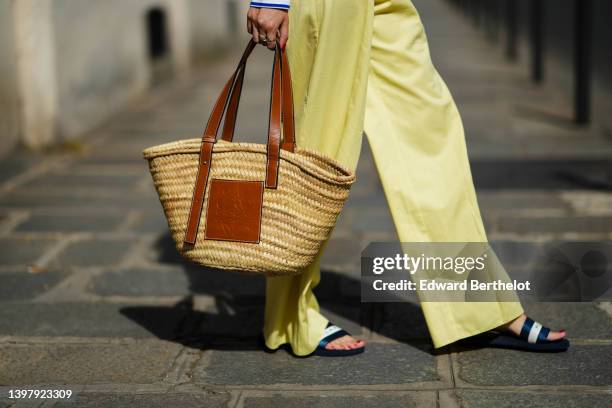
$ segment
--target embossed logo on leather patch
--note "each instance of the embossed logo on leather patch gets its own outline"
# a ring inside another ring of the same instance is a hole
[[[258,243],[260,239],[261,215],[264,185],[262,181],[247,181],[235,180],[211,179],[206,218],[205,239]]]

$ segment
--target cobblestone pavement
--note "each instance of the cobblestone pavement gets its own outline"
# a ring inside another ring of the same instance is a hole
[[[359,297],[359,253],[368,242],[397,239],[367,145],[358,169],[358,181],[333,236],[323,264],[323,279],[317,291],[324,313],[340,325],[369,341],[367,353],[349,359],[293,358],[283,351],[268,355],[258,349],[256,339],[262,325],[263,279],[203,270],[181,260],[173,248],[141,150],[150,145],[199,135],[213,99],[236,59],[235,53],[209,63],[186,79],[163,85],[89,134],[84,145],[42,154],[16,152],[0,161],[0,407],[42,406],[319,407],[419,407],[612,406],[612,303],[534,303],[526,307],[534,318],[568,330],[574,346],[562,355],[531,354],[497,350],[464,350],[452,347],[434,353],[417,304],[361,304]],[[530,249],[549,239],[609,240],[612,232],[612,195],[591,184],[604,179],[612,152],[612,145],[595,130],[578,129],[548,118],[540,106],[563,108],[559,95],[530,87],[523,69],[504,63],[497,50],[443,2],[421,2],[435,61],[453,92],[463,114],[481,206],[491,238],[502,247]],[[261,101],[268,96],[269,54],[261,50],[250,67],[238,132],[254,142],[264,127]],[[71,401],[10,401],[6,391],[15,388],[70,388],[76,395]]]

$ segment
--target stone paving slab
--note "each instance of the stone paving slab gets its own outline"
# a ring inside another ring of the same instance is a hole
[[[340,408],[409,408],[413,407],[428,408],[432,408],[436,407],[436,396],[434,392],[418,392],[388,393],[384,392],[374,393],[356,393],[353,395],[330,395],[329,393],[321,392],[317,396],[310,395],[306,396],[289,394],[275,394],[268,396],[248,396],[243,399],[244,408],[261,408],[280,407],[303,408],[325,408],[329,407]]]
[[[547,302],[545,303],[527,303],[523,305],[527,314],[536,320],[541,322],[545,322],[548,327],[559,329],[566,329],[570,339],[574,338],[587,339],[612,339],[612,315],[597,303],[559,303]]]
[[[327,265],[324,265],[322,260],[321,271],[321,279],[319,285],[313,290],[317,298],[323,301],[328,300],[332,302],[336,302],[342,299],[348,302],[353,302],[360,299],[361,295],[360,264],[356,264],[351,267],[338,268],[334,270],[327,269]],[[361,259],[358,256],[357,260]]]
[[[388,206],[385,195],[382,192],[378,194],[369,194],[363,197],[359,197],[359,199],[351,199],[351,195],[344,205],[343,212],[347,212],[347,216],[352,213],[360,216],[368,211],[363,210],[373,209],[376,210],[381,208],[385,208]],[[362,229],[366,229],[365,224],[376,221],[376,219],[369,218],[368,220],[361,223]],[[392,223],[391,225],[388,220],[384,222],[386,228],[393,228]],[[380,214],[376,217],[380,220],[384,220],[384,216]],[[357,177],[359,177],[358,173]]]
[[[94,209],[99,210],[117,209],[128,210],[159,210],[159,199],[155,196],[143,193],[133,194],[122,193],[122,194],[103,192],[101,195],[99,190],[78,189],[50,190],[43,191],[18,189],[9,195],[0,198],[0,207],[7,207],[23,209],[45,209],[49,208],[68,212]]]
[[[151,212],[142,213],[140,220],[137,223],[131,230],[138,232],[154,233],[163,234],[167,233],[168,229],[167,221],[163,214],[163,210],[161,204],[159,204],[157,211]]]
[[[260,298],[264,296],[265,292],[265,277],[251,274],[244,274],[237,272],[216,270],[192,264],[183,270],[186,275],[190,291],[195,294],[206,294],[211,295],[222,293],[226,293],[236,298]]]
[[[116,230],[124,218],[124,216],[103,214],[91,215],[44,215],[33,215],[16,227],[16,231],[25,232],[104,232]]]
[[[366,353],[346,359],[335,359],[322,357],[296,358],[282,350],[272,354],[254,351],[221,351],[215,350],[206,352],[204,358],[195,366],[192,376],[194,383],[215,385],[238,386],[250,385],[255,386],[289,384],[312,385],[359,385],[412,384],[419,382],[439,380],[434,358],[431,354],[404,344],[381,344],[369,343]],[[240,367],[240,370],[229,370],[228,367]]]
[[[203,310],[191,311],[180,337],[190,343],[203,344],[207,347],[224,349],[229,344],[229,348],[235,348],[239,349],[244,346],[248,349],[256,348],[261,351],[261,346],[255,343],[262,333],[264,310],[264,299],[233,299],[227,296],[220,295],[211,300],[212,305],[207,307]],[[334,323],[345,329],[355,336],[363,337],[363,313],[360,305],[333,304],[322,303],[321,308],[322,313]]]
[[[103,296],[162,296],[185,295],[190,294],[190,285],[188,277],[183,270],[176,269],[164,270],[142,267],[105,271],[93,277],[87,286],[87,292]]]
[[[380,309],[381,313],[377,315],[377,322],[374,329],[375,333],[395,340],[418,339],[430,339],[429,333],[421,308],[417,305],[406,301],[401,303],[385,303],[377,305]]]
[[[0,344],[0,384],[14,386],[44,384],[69,384],[124,383],[151,383],[161,381],[181,348],[179,344],[157,341],[142,341],[125,344],[22,344],[18,345]]]
[[[70,272],[66,270],[43,270],[39,272],[30,272],[24,269],[16,269],[13,271],[0,272],[0,299],[3,301],[26,300],[30,300],[54,287],[64,279],[70,275]]]
[[[103,175],[114,176],[123,175],[138,176],[138,180],[142,180],[145,178],[152,181],[146,170],[147,170],[146,162],[137,161],[135,160],[131,163],[121,165],[109,163],[84,163],[77,159],[70,167],[71,172],[78,174],[89,175]]]
[[[146,261],[150,263],[161,264],[165,264],[187,266],[196,266],[189,261],[181,257],[169,232],[168,232],[167,223],[164,231],[157,235],[154,240],[145,248],[145,252],[143,254],[143,261]]]
[[[564,353],[526,353],[512,350],[488,349],[465,351],[453,357],[458,367],[458,379],[469,384],[481,386],[490,385],[520,386],[525,385],[558,385],[612,386],[612,345],[580,345],[572,344],[568,352]]]
[[[148,408],[166,408],[170,407],[187,408],[215,408],[228,407],[231,397],[230,393],[171,393],[80,393],[69,400],[63,401],[59,401],[50,406],[54,408],[66,408],[75,407],[82,408],[115,407]]]
[[[190,290],[195,293],[203,293],[207,294],[225,291],[237,296],[263,296],[265,289],[265,277],[251,274],[217,270],[202,267],[194,264],[182,258],[175,248],[173,242],[168,234],[164,233],[156,242],[146,249],[146,253],[144,257],[145,261],[179,266],[183,268],[188,278]],[[322,277],[320,284],[315,288],[315,293],[322,299],[338,300],[338,296],[345,298],[359,298],[361,293],[360,280],[360,247],[358,243],[342,239],[331,239],[329,243],[332,247],[329,253],[334,253],[334,249],[345,252],[349,251],[354,255],[350,257],[328,255],[321,261]],[[136,276],[146,275],[146,268],[138,266]],[[124,286],[124,290],[129,291],[130,284],[126,282],[129,286]],[[135,282],[136,286],[142,283]],[[345,260],[350,258],[351,262]],[[149,286],[145,282],[145,287]]]
[[[528,241],[495,240],[490,242],[491,247],[504,267],[508,268],[516,266],[520,266],[527,265],[535,260],[541,253],[542,245],[538,242]]]
[[[31,152],[27,152],[23,149],[18,149],[5,156],[0,161],[0,184],[10,180],[19,175],[31,169],[32,166],[40,163],[45,157]]]
[[[47,174],[41,177],[32,180],[23,185],[26,187],[61,188],[99,188],[117,190],[124,188],[134,187],[136,183],[144,177],[142,173],[134,175],[132,174],[112,175],[104,174],[87,174],[69,173],[67,174]]]
[[[151,264],[162,265],[181,266],[189,276],[189,280],[194,281],[195,290],[200,286],[204,287],[208,287],[212,286],[219,289],[228,290],[232,287],[238,290],[243,290],[239,286],[254,287],[258,290],[265,288],[264,276],[247,272],[222,270],[218,270],[201,266],[182,257],[177,250],[174,242],[168,231],[167,225],[163,225],[163,229],[144,249],[142,259],[144,265]],[[247,287],[247,291],[252,291]],[[255,282],[258,280],[262,282]]]
[[[563,199],[562,194],[558,191],[553,190],[543,191],[515,190],[504,190],[500,191],[494,190],[477,190],[478,201],[482,211],[487,212],[515,212],[518,210],[525,209],[527,203],[529,203],[529,207],[540,210],[555,211],[561,211],[565,212],[571,210],[571,206]]]
[[[89,292],[105,296],[117,295],[126,296],[168,296],[189,294],[202,295],[214,295],[225,293],[237,298],[262,298],[265,293],[265,282],[264,277],[211,269],[188,264],[185,268],[175,266],[161,267],[157,265],[153,267],[139,266],[102,271],[99,275],[93,277],[87,288]]]
[[[227,300],[220,296],[215,299],[215,305],[208,310],[203,312],[196,312],[194,316],[189,317],[195,321],[193,328],[189,331],[189,338],[197,340],[202,339],[210,343],[219,344],[223,344],[228,339],[257,338],[261,333],[263,325],[263,313],[264,315],[263,302],[260,304],[237,304]]]
[[[0,396],[0,408],[20,407],[19,406],[19,405],[15,405],[16,403],[17,402],[13,399],[7,398],[9,397]],[[32,407],[32,408],[40,406],[42,403],[38,401],[27,401],[27,402],[20,404],[23,407]]]
[[[180,307],[92,303],[17,303],[3,302],[0,308],[0,334],[16,336],[46,336],[110,337],[150,338],[154,337],[166,339],[173,338],[187,312]]]
[[[0,239],[0,265],[22,265],[20,266],[31,264],[38,260],[42,255],[54,245],[57,241],[56,239],[46,238],[28,238],[4,237]]]
[[[567,408],[590,407],[606,407],[612,405],[612,394],[596,393],[563,393],[541,392],[527,392],[505,391],[494,390],[490,391],[480,390],[457,390],[456,394],[461,407],[468,408],[488,408],[492,407],[501,408],[514,408],[519,407],[542,408],[560,407]]]
[[[55,267],[77,267],[104,266],[111,266],[120,263],[123,258],[131,252],[134,240],[116,238],[112,239],[89,239],[71,243],[58,254],[53,260],[51,265]]]
[[[355,209],[351,215],[351,211],[343,210],[340,214],[337,220],[333,231],[331,237],[334,238],[340,237],[345,238],[349,238],[358,241],[362,233],[352,229],[352,219],[354,217]],[[346,209],[346,203],[345,206]]]
[[[612,216],[541,216],[519,216],[501,215],[495,228],[495,232],[508,232],[527,235],[541,233],[554,233],[559,234],[569,232],[573,233],[604,234],[608,234],[612,229]]]
[[[359,240],[353,237],[349,238],[336,238],[332,237],[327,244],[325,251],[321,257],[321,268],[324,270],[331,270],[339,272],[348,272],[346,273],[356,272],[359,276],[360,257],[362,248]]]
[[[372,211],[365,211],[359,214],[359,217],[354,218],[352,226],[355,231],[366,231],[370,232],[375,231],[385,231],[394,230],[395,227],[389,212],[386,208],[381,208],[379,207]]]
[[[368,173],[373,172],[376,174],[376,169],[372,166],[367,166],[371,168],[365,168],[358,166],[357,169],[357,181],[351,186],[350,193],[350,197],[356,200],[367,197],[372,194],[377,195],[384,194],[378,177],[374,178]]]
[[[112,152],[110,153],[95,153],[79,159],[77,164],[90,165],[131,165],[135,163],[141,163],[144,172],[148,170],[146,162],[142,157],[142,154],[136,156],[132,154],[126,155],[116,154],[116,152]],[[135,137],[135,134],[131,134],[130,137]],[[172,140],[166,140],[169,142]]]
[[[607,159],[577,159],[566,158],[558,159],[546,158],[546,160],[529,160],[513,159],[505,160],[498,158],[485,159],[479,158],[470,162],[475,185],[478,190],[495,189],[536,189],[541,190],[554,189],[561,190],[582,189],[589,187],[578,182],[577,177],[581,176],[586,178],[606,175],[611,162]]]

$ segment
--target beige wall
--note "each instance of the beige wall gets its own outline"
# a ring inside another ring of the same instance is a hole
[[[36,148],[52,142],[56,133],[57,105],[57,83],[55,59],[55,52],[56,48],[53,39],[52,0],[14,0],[12,14],[14,24],[15,46],[18,91],[20,103],[21,139],[25,145]]]
[[[195,60],[205,60],[208,55],[218,51],[227,49],[228,44],[230,44],[238,38],[243,38],[246,31],[246,12],[250,2],[246,0],[189,0],[190,18],[192,45],[192,54]]]
[[[15,48],[15,42],[11,11],[12,9],[12,0],[0,0],[0,155],[5,153],[19,140],[20,120],[19,116],[20,108],[18,95],[16,59]]]
[[[58,110],[57,129],[59,138],[68,138],[80,135],[106,118],[130,100],[147,89],[151,78],[151,65],[148,54],[145,16],[149,8],[159,5],[165,9],[167,14],[172,66],[175,72],[183,72],[188,68],[190,55],[188,15],[186,0],[54,0],[53,16],[55,42],[59,45],[56,52],[58,95]]]
[[[0,0],[0,133],[0,155],[19,142],[34,149],[83,135],[149,88],[153,78],[153,67],[149,58],[145,15],[151,7],[160,6],[166,11],[171,55],[168,62],[173,76],[188,72],[193,60],[205,58],[233,41],[237,30],[243,30],[243,20],[248,1],[241,0]],[[232,31],[229,20],[236,21],[236,30]]]

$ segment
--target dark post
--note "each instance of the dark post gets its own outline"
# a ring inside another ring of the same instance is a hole
[[[468,17],[469,17],[470,7],[469,8],[470,4],[469,5],[470,0],[459,0],[459,6],[462,10],[465,16]]]
[[[575,92],[574,99],[575,121],[578,124],[587,124],[590,120],[591,73],[591,57],[592,9],[592,0],[574,0],[575,13],[574,44],[574,70]]]
[[[518,42],[517,38],[518,34],[518,16],[517,5],[516,0],[505,0],[506,4],[506,11],[505,15],[506,19],[506,57],[511,61],[516,61],[518,54],[517,47]]]
[[[481,1],[483,0],[469,0],[469,6],[472,19],[473,22],[476,27],[480,27],[481,25],[482,19],[481,8],[482,4]]]
[[[531,72],[532,80],[537,83],[542,83],[544,76],[544,69],[543,65],[544,53],[544,9],[543,0],[530,0],[531,10],[531,16],[530,27],[532,55],[531,56]]]
[[[499,38],[499,0],[486,0],[485,5],[486,30],[488,38],[492,41],[497,42]]]

